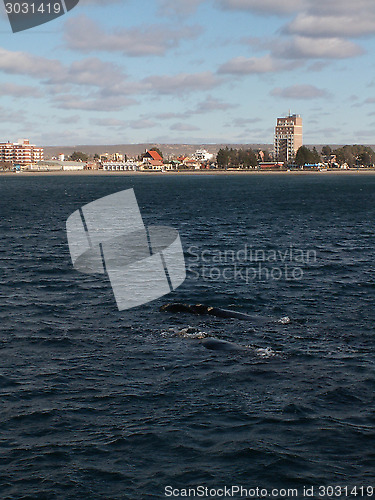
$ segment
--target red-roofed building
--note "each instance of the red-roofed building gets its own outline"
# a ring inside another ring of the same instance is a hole
[[[146,152],[143,156],[143,168],[155,170],[162,170],[164,166],[163,159],[157,151],[151,150],[150,151],[146,151]]]
[[[260,162],[259,165],[261,170],[281,170],[284,165],[284,163],[282,162]]]
[[[148,160],[163,161],[163,159],[157,151],[151,150],[150,151],[146,151],[143,158],[145,160],[143,161]]]

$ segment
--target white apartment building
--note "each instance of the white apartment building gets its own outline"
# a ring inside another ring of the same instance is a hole
[[[0,162],[9,162],[15,165],[19,165],[23,166],[38,162],[43,160],[44,154],[43,148],[38,148],[34,145],[30,143],[28,139],[19,139],[17,143],[12,143],[8,142],[4,143],[0,143]]]

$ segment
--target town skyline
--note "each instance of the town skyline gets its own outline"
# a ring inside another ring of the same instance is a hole
[[[45,146],[129,144],[272,144],[276,117],[297,113],[304,117],[304,143],[309,144],[370,144],[374,143],[375,105],[374,51],[375,47],[375,6],[372,0],[360,0],[354,4],[346,0],[298,0],[179,0],[148,0],[140,5],[134,0],[82,0],[71,12],[45,25],[15,34],[11,32],[4,9],[0,10],[0,109],[2,113],[0,136],[5,141],[28,136],[33,142]]]

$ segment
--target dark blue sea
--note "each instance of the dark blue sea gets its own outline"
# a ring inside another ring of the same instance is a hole
[[[0,259],[0,355],[0,499],[133,500],[176,498],[227,498],[309,498],[336,498],[370,498],[375,477],[374,346],[375,304],[375,175],[287,175],[129,176],[112,174],[105,176],[37,176],[17,175],[0,177]],[[81,274],[72,268],[64,223],[71,213],[90,201],[133,187],[146,225],[164,225],[178,229],[184,250],[188,277],[176,291],[149,304],[119,312],[107,276]],[[167,302],[200,303],[256,315],[254,321],[158,311]],[[211,351],[202,346],[203,336],[211,336],[245,346],[241,352]]]

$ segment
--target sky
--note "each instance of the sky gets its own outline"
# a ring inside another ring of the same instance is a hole
[[[12,33],[3,4],[0,8],[0,142],[29,138],[32,143],[42,146],[54,145],[152,143],[272,143],[276,118],[296,113],[303,117],[305,144],[375,144],[375,1],[369,0],[80,0],[79,4],[68,13],[44,25],[17,33]]]

